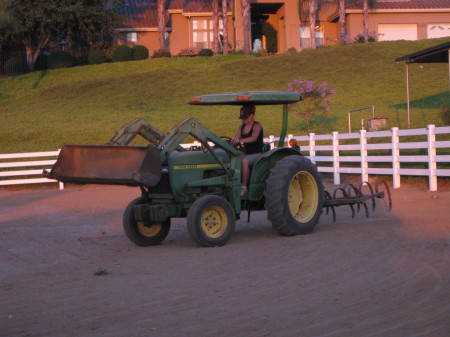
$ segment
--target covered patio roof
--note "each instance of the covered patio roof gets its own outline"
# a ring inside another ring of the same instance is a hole
[[[400,57],[396,59],[397,62],[404,61],[407,63],[448,63],[449,59],[449,54],[448,52],[450,48],[450,41],[442,44],[435,46],[413,53]]]
[[[406,67],[406,75],[407,107],[407,111],[408,129],[410,126],[410,110],[409,75],[409,69],[408,65],[411,63],[449,63],[449,70],[448,74],[449,82],[449,96],[450,94],[450,65],[449,61],[450,47],[450,41],[442,44],[438,45],[400,57],[395,60],[397,62],[405,61]]]

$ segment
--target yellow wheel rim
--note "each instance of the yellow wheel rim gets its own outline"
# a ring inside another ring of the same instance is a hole
[[[309,172],[304,171],[300,171],[295,174],[290,183],[288,193],[288,202],[290,211],[295,220],[301,223],[305,223],[311,220],[315,215],[318,205],[319,195],[317,183],[314,178]]]
[[[200,219],[200,223],[202,230],[208,237],[213,239],[218,238],[224,234],[228,226],[228,218],[226,213],[223,208],[217,206],[213,206],[204,210],[202,214]]]
[[[146,237],[153,237],[160,233],[162,226],[161,224],[153,224],[150,226],[146,226],[145,227],[144,222],[137,222],[137,228],[140,234]]]

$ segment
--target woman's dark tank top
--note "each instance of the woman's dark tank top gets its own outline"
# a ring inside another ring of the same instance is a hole
[[[244,153],[249,154],[262,153],[264,144],[263,141],[264,136],[263,135],[263,130],[261,126],[261,130],[258,137],[255,142],[251,143],[245,143],[244,146]],[[249,132],[244,134],[244,129],[245,125],[244,123],[241,127],[241,139],[243,139],[251,137],[253,130],[254,125],[259,122],[254,122]]]

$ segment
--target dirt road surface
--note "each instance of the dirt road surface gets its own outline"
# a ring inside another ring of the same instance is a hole
[[[339,208],[337,222],[333,224],[330,215],[323,215],[313,234],[283,238],[273,231],[264,211],[252,213],[250,224],[244,212],[229,243],[220,248],[201,248],[195,245],[188,235],[184,219],[175,219],[168,237],[161,246],[144,248],[135,246],[125,236],[122,229],[122,213],[127,204],[140,193],[137,188],[105,186],[74,186],[62,191],[52,187],[29,190],[0,190],[0,337],[25,336],[121,336],[126,337],[159,336],[284,336],[313,336],[450,337],[450,189],[427,193],[426,186],[405,186],[393,191],[394,208],[390,213],[382,203],[368,220],[362,213],[351,219],[348,208]]]

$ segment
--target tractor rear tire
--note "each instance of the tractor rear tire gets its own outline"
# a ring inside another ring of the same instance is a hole
[[[198,245],[206,247],[221,246],[226,244],[234,231],[235,225],[235,214],[232,206],[225,198],[215,195],[205,195],[196,200],[192,205],[188,212],[187,219],[187,223],[188,231],[191,237]]]
[[[133,209],[135,205],[143,204],[145,201],[143,197],[140,197],[135,199],[129,204],[125,210],[123,218],[123,226],[126,236],[134,243],[139,246],[152,246],[159,245],[167,236],[170,230],[170,217],[164,222],[155,224],[147,225],[143,222],[139,222],[135,220],[134,211]]]
[[[268,179],[266,180],[265,199],[265,207],[273,228],[281,235],[286,236],[290,236],[309,233],[313,230],[318,221],[321,214],[324,201],[324,190],[322,182],[316,166],[306,157],[296,155],[292,155],[279,160],[271,170]]]

